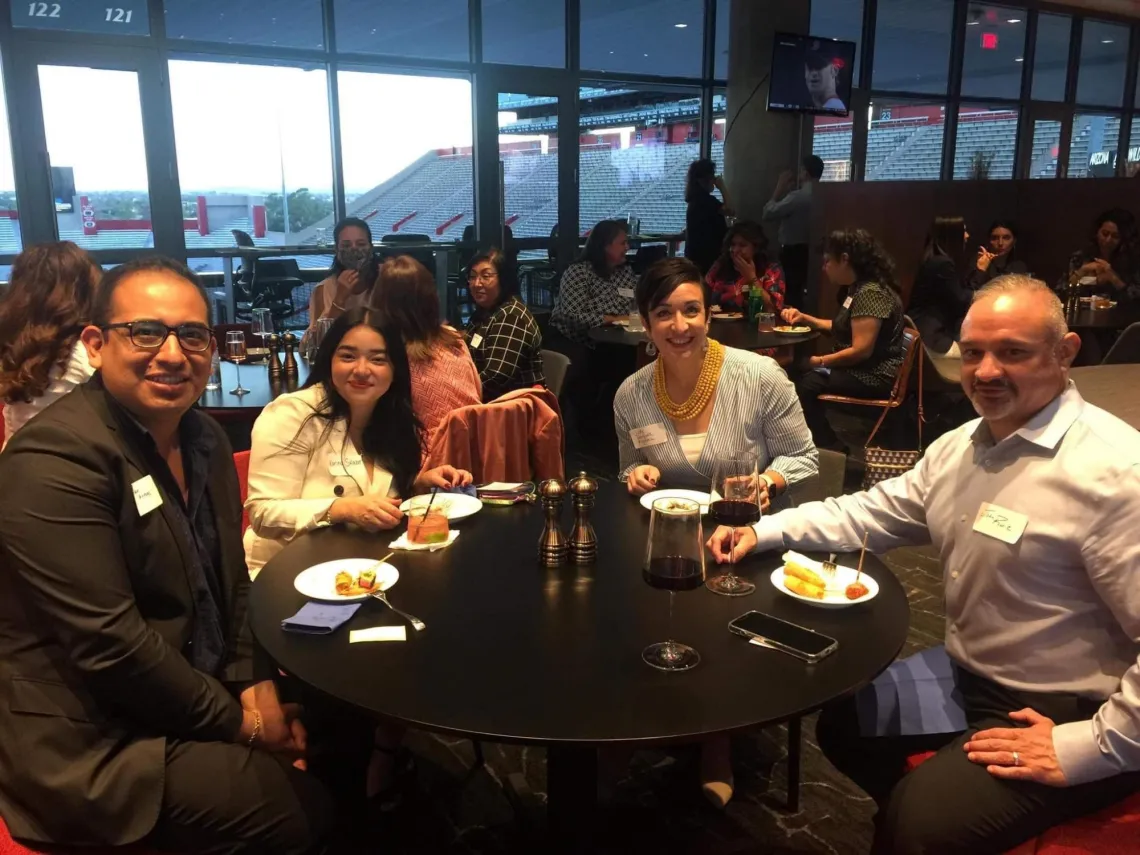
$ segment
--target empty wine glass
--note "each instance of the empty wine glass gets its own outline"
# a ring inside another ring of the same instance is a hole
[[[265,349],[268,345],[268,339],[274,333],[274,328],[271,310],[267,308],[257,308],[252,311],[252,333],[261,339],[261,347]]]
[[[751,452],[739,452],[725,456],[714,464],[710,495],[709,515],[715,524],[729,527],[732,532],[729,547],[730,558],[727,573],[708,580],[706,587],[715,593],[727,596],[740,596],[752,593],[755,589],[755,584],[735,576],[733,551],[736,544],[736,531],[738,527],[752,525],[759,521],[761,515],[757,456]]]
[[[699,663],[701,657],[691,646],[672,641],[672,621],[675,592],[698,589],[705,580],[705,557],[700,510],[700,506],[696,501],[672,498],[654,500],[651,510],[650,527],[642,578],[649,586],[669,591],[668,641],[651,644],[643,650],[642,658],[649,665],[662,671],[682,671],[691,669]]]
[[[240,330],[231,330],[226,333],[226,350],[227,358],[234,362],[237,381],[237,386],[229,392],[240,397],[251,391],[242,387],[240,379],[240,363],[247,359],[247,351],[244,333]]]

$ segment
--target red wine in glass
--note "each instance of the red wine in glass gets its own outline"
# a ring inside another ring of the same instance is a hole
[[[743,527],[758,523],[761,517],[759,505],[753,501],[729,500],[718,500],[711,503],[709,510],[710,517],[719,526]]]
[[[704,583],[704,573],[700,562],[695,559],[678,556],[665,556],[652,558],[648,566],[643,569],[643,579],[650,587],[671,591],[686,591],[696,589]]]

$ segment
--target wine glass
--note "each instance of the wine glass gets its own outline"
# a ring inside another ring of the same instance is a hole
[[[228,359],[234,362],[237,381],[237,385],[235,389],[230,390],[230,393],[241,397],[251,391],[242,387],[240,379],[240,363],[246,360],[247,356],[245,337],[242,330],[231,330],[226,333],[226,352]]]
[[[265,349],[268,345],[268,340],[274,331],[274,327],[272,317],[271,310],[267,308],[257,308],[252,311],[252,333],[261,339],[261,347]]]
[[[740,596],[752,593],[755,589],[755,585],[736,576],[733,569],[733,553],[736,543],[736,528],[754,524],[759,521],[761,515],[757,456],[751,452],[738,452],[726,456],[714,464],[710,495],[709,515],[715,524],[730,527],[732,534],[729,551],[730,559],[727,573],[708,580],[706,587],[715,593],[727,596]]]
[[[672,498],[662,498],[654,501],[651,509],[650,528],[645,562],[643,568],[643,579],[649,586],[669,591],[669,640],[652,644],[643,650],[642,658],[649,665],[662,671],[682,671],[691,669],[699,663],[701,657],[692,647],[672,641],[672,621],[675,592],[698,589],[705,580],[705,558],[700,510],[700,505],[696,501]]]

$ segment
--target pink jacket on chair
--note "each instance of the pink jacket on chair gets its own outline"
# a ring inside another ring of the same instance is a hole
[[[509,392],[489,403],[462,407],[451,412],[440,425],[429,448],[426,469],[447,464],[470,471],[477,485],[494,481],[521,482],[564,477],[564,435],[557,399],[549,390],[536,387]]]

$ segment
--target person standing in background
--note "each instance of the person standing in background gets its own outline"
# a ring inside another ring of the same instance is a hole
[[[702,274],[707,273],[719,255],[727,228],[726,217],[733,214],[729,201],[723,177],[716,174],[716,167],[712,159],[700,159],[691,164],[687,173],[685,189],[686,215],[686,230],[685,257],[696,263]],[[714,189],[719,189],[723,201],[717,199],[713,194]]]
[[[814,185],[822,177],[824,166],[822,159],[815,155],[808,155],[801,161],[800,188],[794,189],[795,179],[790,169],[781,174],[772,197],[763,209],[762,218],[765,222],[775,222],[779,224],[780,262],[785,274],[786,284],[786,305],[805,306],[805,300],[808,265],[811,215],[811,202]]]

